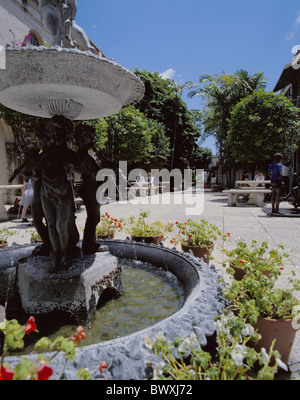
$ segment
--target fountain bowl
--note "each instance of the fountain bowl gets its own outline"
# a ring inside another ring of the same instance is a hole
[[[144,83],[132,72],[112,60],[94,54],[89,51],[84,52],[77,49],[69,49],[56,46],[48,47],[43,46],[39,47],[32,47],[18,49],[7,48],[5,53],[6,59],[6,69],[0,69],[0,103],[11,109],[22,113],[39,117],[50,118],[54,115],[61,115],[74,120],[90,120],[113,115],[122,109],[138,102],[144,95]]]

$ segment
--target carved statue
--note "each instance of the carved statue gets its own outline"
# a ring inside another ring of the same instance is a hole
[[[17,174],[22,174],[32,179],[34,191],[33,201],[31,207],[34,226],[42,238],[43,244],[34,250],[33,255],[51,255],[54,260],[53,272],[69,268],[72,264],[73,259],[81,255],[81,250],[77,246],[79,235],[75,221],[74,190],[71,171],[75,171],[81,174],[83,183],[79,190],[85,205],[87,214],[82,246],[82,251],[84,255],[96,253],[100,246],[96,241],[95,233],[96,227],[100,220],[100,206],[96,197],[97,189],[101,183],[96,181],[96,177],[100,167],[88,151],[94,148],[95,129],[88,125],[78,125],[74,131],[72,120],[57,115],[45,121],[43,125],[36,133],[38,148],[34,147],[26,158],[24,163],[16,169],[9,181],[12,182]],[[68,147],[68,144],[74,144],[74,139],[78,149],[76,153]]]
[[[39,152],[39,149],[34,146],[27,146],[27,150],[25,156],[25,160],[23,164],[14,171],[14,173],[9,180],[9,184],[13,181],[18,174],[31,178],[33,187],[33,193],[34,193],[31,206],[31,212],[33,220],[33,223],[36,229],[42,240],[42,244],[34,249],[33,252],[34,255],[49,255],[52,249],[49,236],[47,225],[44,224],[44,220],[45,216],[43,211],[40,193],[41,187],[41,177],[34,172],[35,168],[39,163],[41,159],[41,156]]]
[[[39,11],[42,18],[42,21],[44,24],[48,29],[49,30],[51,35],[52,35],[53,45],[60,45],[59,24],[59,20],[57,10],[52,6],[51,1],[47,0],[39,0]]]
[[[82,185],[79,190],[79,193],[86,207],[87,217],[84,232],[82,248],[83,254],[90,254],[95,253],[98,249],[100,244],[96,243],[95,233],[96,227],[100,220],[100,206],[96,197],[96,193],[100,183],[95,180],[100,167],[89,153],[88,150],[93,149],[93,146],[95,134],[95,130],[93,127],[86,125],[78,125],[75,130],[75,141],[78,148],[77,155],[82,177]]]
[[[76,154],[66,146],[69,139],[73,139],[73,123],[62,116],[55,116],[45,123],[45,129],[38,138],[43,149],[43,153],[38,163],[34,169],[34,173],[40,180],[40,197],[43,210],[47,222],[48,232],[52,249],[51,254],[55,261],[55,270],[65,269],[70,267],[74,258],[80,255],[80,249],[76,246],[79,240],[79,235],[75,221],[75,212],[73,184],[71,180],[71,170],[75,168],[77,160]]]
[[[39,11],[43,22],[49,30],[53,38],[53,44],[65,47],[72,48],[76,47],[83,51],[89,50],[95,53],[95,48],[91,46],[88,37],[83,29],[76,24],[75,20],[77,12],[77,0],[60,0],[56,1],[46,0],[39,0]]]

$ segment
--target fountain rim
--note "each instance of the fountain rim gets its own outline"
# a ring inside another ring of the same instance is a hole
[[[173,339],[177,336],[185,337],[188,336],[197,329],[201,330],[199,344],[204,347],[207,343],[207,338],[213,335],[215,331],[214,319],[221,311],[224,306],[224,301],[220,293],[223,285],[220,281],[221,276],[216,271],[214,266],[209,266],[199,259],[193,256],[192,253],[185,253],[175,249],[167,248],[162,245],[147,244],[128,240],[110,239],[98,241],[108,246],[111,253],[115,252],[110,250],[114,246],[136,246],[138,249],[151,250],[164,253],[178,259],[191,267],[198,278],[194,285],[185,299],[184,303],[180,310],[168,317],[151,326],[122,337],[77,348],[76,357],[79,357],[79,361],[75,360],[76,366],[76,371],[80,368],[87,367],[80,360],[85,357],[92,361],[92,354],[96,353],[100,357],[99,351],[111,351],[112,348],[116,348],[114,354],[117,359],[119,349],[138,341],[141,349],[144,367],[151,357],[158,361],[157,356],[153,355],[151,350],[145,348],[144,339],[146,336],[153,338],[159,331],[163,331],[168,339]],[[221,297],[216,299],[217,307],[209,303],[204,294],[205,288],[210,286],[213,288],[214,298]],[[16,247],[9,247],[1,251],[29,249],[28,251],[35,247],[31,245],[24,245]],[[13,365],[19,362],[23,356],[12,356],[5,358],[7,362]],[[54,362],[52,366],[55,371],[60,369],[59,364],[62,361],[60,355]],[[31,354],[25,357],[30,360],[36,360],[38,354]],[[207,316],[207,311],[202,311],[203,301],[210,311]],[[208,321],[201,326],[202,319],[207,317]],[[181,326],[181,318],[185,319],[185,327]],[[213,273],[215,276],[215,283],[211,278]],[[45,353],[46,357],[54,353]],[[128,259],[124,254],[121,258]],[[178,327],[182,328],[181,332],[178,331]],[[170,335],[171,330],[176,333]],[[110,358],[115,360],[110,353]],[[210,275],[207,280],[207,273]],[[202,274],[205,274],[202,280]],[[179,334],[185,332],[185,335]]]

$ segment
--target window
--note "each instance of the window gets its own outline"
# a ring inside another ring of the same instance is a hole
[[[30,30],[28,34],[25,36],[24,40],[25,46],[26,44],[34,46],[39,46],[43,44],[43,40],[40,34],[37,32],[33,30]]]

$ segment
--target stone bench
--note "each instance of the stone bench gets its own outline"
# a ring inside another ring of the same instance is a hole
[[[250,194],[252,198],[253,204],[254,204],[259,207],[263,207],[264,205],[264,195],[267,194],[271,194],[271,189],[257,189],[239,188],[241,189],[236,189],[224,190],[223,193],[226,193],[228,198],[228,206],[236,206],[238,199],[239,195],[243,195]]]
[[[146,196],[148,193],[148,186],[146,185],[143,186],[132,186],[125,188],[127,189],[129,198],[134,197],[136,197],[138,193],[139,190],[140,196]],[[155,185],[151,187],[151,196],[156,194],[163,193],[163,189],[167,186],[165,185]]]

